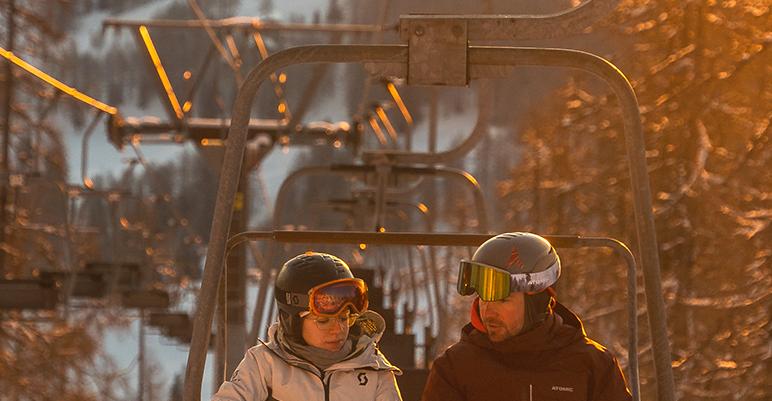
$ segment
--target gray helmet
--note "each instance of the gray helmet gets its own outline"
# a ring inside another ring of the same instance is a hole
[[[478,247],[472,258],[472,261],[505,270],[516,275],[515,279],[523,285],[517,287],[529,289],[527,292],[539,292],[555,284],[561,273],[561,264],[558,254],[549,242],[544,238],[536,234],[521,232],[513,232],[498,235],[488,240]]]

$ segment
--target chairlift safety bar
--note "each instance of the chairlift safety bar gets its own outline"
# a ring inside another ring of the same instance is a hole
[[[410,246],[420,245],[429,246],[461,246],[476,247],[492,237],[492,234],[397,232],[341,231],[306,231],[277,230],[273,231],[249,231],[236,234],[228,240],[226,253],[240,244],[249,241],[272,241],[280,243],[387,245]],[[627,267],[628,355],[629,379],[634,401],[639,401],[640,389],[639,385],[638,354],[637,289],[636,261],[632,253],[624,243],[616,239],[605,237],[588,237],[577,235],[541,235],[557,248],[606,247],[612,250],[625,261]]]

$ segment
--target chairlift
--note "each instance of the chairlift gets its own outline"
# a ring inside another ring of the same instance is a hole
[[[442,246],[471,247],[478,246],[494,235],[487,234],[432,233],[418,232],[374,232],[352,231],[253,231],[238,234],[230,238],[228,244],[228,250],[245,241],[266,241],[285,244],[345,244],[390,245],[413,246],[418,245],[436,247]],[[627,277],[626,289],[628,296],[628,378],[632,388],[639,388],[638,365],[638,339],[637,300],[635,295],[637,290],[636,263],[634,256],[625,244],[615,239],[606,237],[584,237],[576,235],[543,235],[555,248],[608,248],[626,263]],[[398,335],[384,336],[381,342],[381,349],[388,353],[390,359],[399,365],[408,367],[404,375],[397,379],[404,394],[412,394],[411,399],[416,399],[420,396],[427,375],[426,366],[429,350],[434,346],[431,327],[424,327],[424,367],[416,367],[413,351],[416,346],[415,335],[411,333],[403,333]],[[357,276],[368,277],[375,274],[373,270],[357,269]]]
[[[51,280],[41,279],[28,279],[0,280],[0,310],[54,310],[59,302],[59,290]]]
[[[384,203],[390,190],[401,195],[405,193],[398,188],[394,189],[388,187],[387,183],[390,176],[399,177],[399,176],[426,177],[438,176],[456,180],[462,185],[467,186],[472,194],[478,221],[478,231],[487,232],[487,215],[485,209],[484,196],[478,183],[471,174],[462,170],[448,167],[433,167],[417,166],[364,164],[360,165],[339,165],[303,167],[289,174],[284,180],[278,192],[275,204],[273,223],[274,228],[280,227],[279,219],[283,216],[283,205],[288,204],[289,190],[296,181],[303,177],[327,174],[333,174],[347,176],[355,176],[360,175],[371,177],[377,181],[376,187],[373,191],[376,197],[376,209],[373,226],[377,228],[383,226],[382,216]]]
[[[260,84],[275,70],[299,63],[340,63],[353,62],[364,63],[370,72],[379,75],[406,76],[409,84],[449,85],[467,85],[469,80],[494,75],[506,75],[512,67],[526,65],[543,65],[576,68],[591,72],[605,80],[617,96],[622,109],[633,194],[639,256],[644,273],[659,399],[674,400],[674,389],[654,225],[643,138],[636,98],[630,84],[617,68],[600,57],[580,51],[561,49],[469,46],[469,40],[499,40],[553,37],[582,26],[578,19],[606,11],[617,2],[588,1],[571,11],[540,18],[528,16],[436,16],[414,15],[401,18],[401,35],[407,45],[361,46],[305,46],[284,50],[275,54],[256,67],[243,83],[236,101],[223,164],[204,275],[194,326],[194,330],[186,374],[185,401],[198,399],[208,337],[213,314],[214,297],[222,270],[222,261],[227,248],[239,235],[226,240],[251,105]],[[425,243],[436,234],[410,233],[353,233],[357,238],[347,238],[358,242],[404,244]],[[252,238],[290,239],[314,243],[344,241],[350,233],[314,235],[306,233],[262,233]],[[624,249],[628,268],[629,302],[634,304],[635,262],[627,247],[615,240],[602,238],[606,245],[617,244],[615,250]],[[640,398],[637,371],[637,341],[632,341],[630,348],[630,380],[635,401]],[[485,234],[473,240],[469,233],[446,238],[443,244],[473,246],[488,238]],[[544,236],[556,246],[587,244],[589,239]],[[630,337],[637,336],[636,309],[630,307]]]
[[[164,335],[170,338],[172,338],[184,344],[188,344],[190,341],[192,329],[191,319],[187,313],[179,312],[170,312],[153,312],[148,315],[147,322],[149,326],[159,328]]]
[[[159,289],[150,289],[148,290],[129,290],[121,292],[121,306],[125,308],[144,309],[161,309],[168,308],[170,304],[169,292]]]
[[[120,292],[138,290],[140,283],[140,270],[138,264],[126,263],[92,262],[86,264],[84,268],[77,272],[55,271],[42,271],[40,274],[42,278],[55,282],[63,288],[72,288],[70,296],[77,298],[102,299],[112,292]]]

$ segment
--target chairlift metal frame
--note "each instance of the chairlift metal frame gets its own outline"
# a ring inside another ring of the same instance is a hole
[[[571,11],[549,16],[410,16],[401,18],[401,32],[408,45],[332,45],[304,46],[283,50],[267,58],[250,72],[239,91],[234,107],[220,179],[201,291],[194,322],[194,330],[186,373],[184,396],[185,401],[198,400],[209,333],[214,313],[215,296],[222,271],[230,220],[246,139],[247,124],[257,90],[262,82],[278,69],[305,63],[362,63],[371,74],[405,76],[410,84],[467,85],[470,79],[507,75],[510,69],[519,66],[549,66],[573,68],[589,72],[604,80],[618,98],[621,105],[634,207],[637,242],[644,278],[659,400],[675,400],[670,353],[649,182],[645,156],[645,146],[637,100],[629,81],[614,65],[599,56],[576,50],[546,48],[470,46],[469,40],[529,39],[553,37],[586,25],[582,23],[615,6],[617,2],[600,3],[596,0],[587,2]],[[358,242],[377,241],[378,236],[390,233],[358,233]],[[416,233],[418,239],[405,235],[395,243],[414,242],[430,234]],[[440,66],[433,62],[438,59],[446,60]],[[639,389],[633,388],[635,398],[639,398]]]
[[[327,166],[310,166],[301,168],[289,174],[282,183],[277,194],[273,217],[273,225],[274,229],[280,228],[280,219],[284,212],[282,205],[286,204],[289,190],[294,183],[301,178],[313,175],[333,174],[347,176],[382,174],[397,176],[406,175],[422,177],[431,176],[438,176],[456,180],[460,183],[468,187],[472,195],[475,206],[476,216],[478,220],[478,231],[483,233],[488,232],[488,222],[483,193],[477,180],[469,173],[461,169],[446,167],[388,165],[384,166],[387,170],[383,173],[377,165],[360,165],[335,164]],[[384,180],[379,180],[378,185],[375,189],[376,197],[376,209],[373,228],[377,230],[382,225],[382,211],[386,201],[386,197],[389,193]]]

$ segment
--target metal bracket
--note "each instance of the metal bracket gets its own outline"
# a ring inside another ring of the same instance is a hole
[[[442,85],[465,86],[469,84],[469,78],[467,60],[467,21],[462,18],[457,18],[422,16],[418,18],[401,18],[400,33],[402,40],[408,42],[408,68],[407,79],[409,85]]]

